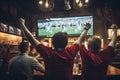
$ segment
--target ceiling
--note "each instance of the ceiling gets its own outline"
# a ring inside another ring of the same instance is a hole
[[[3,12],[1,12],[5,10],[1,10],[3,8],[0,8],[0,13],[1,14],[0,17],[0,21],[4,22],[8,24],[14,25],[18,25],[14,23],[18,18],[19,17],[24,16],[22,17],[29,18],[25,16],[23,12],[27,12],[31,17],[31,13],[32,15],[36,14],[39,14],[43,12],[41,11],[38,3],[39,0],[0,0],[0,7],[2,6],[6,8],[6,7],[2,4],[5,2],[9,3],[8,4],[9,9],[8,7],[6,10],[9,11],[10,7],[9,6],[9,5],[19,9],[21,9],[17,11],[22,11],[17,13],[19,13],[17,17],[9,15],[8,16],[8,12]],[[88,0],[90,1],[88,9],[89,7],[89,9],[104,8],[106,6],[114,12],[118,13],[117,14],[113,14],[115,19],[115,22],[120,25],[120,21],[119,23],[120,19],[120,0]],[[54,2],[54,10],[53,8],[52,12],[63,12],[67,10],[64,9],[65,3],[64,5],[64,0],[53,0]],[[77,10],[72,6],[72,4],[74,0],[70,0],[70,2],[73,12],[75,11],[73,10]],[[117,11],[114,11],[115,10]],[[111,18],[110,19],[111,21]]]
[[[40,0],[8,0],[9,2],[10,3],[15,5],[20,8],[24,11],[27,11],[29,13],[37,13],[42,12],[39,7],[38,5],[38,1]],[[120,1],[120,0],[90,0],[89,8],[92,8],[90,9],[95,8],[103,8],[105,5],[110,8],[114,10],[120,10],[120,3],[119,5]],[[64,7],[65,3],[64,5],[64,0],[51,0],[54,1],[54,9],[52,11],[58,12],[61,11],[65,11]],[[73,0],[70,0],[70,4],[74,3],[73,2]],[[71,10],[74,10],[73,5]]]
[[[39,0],[11,0],[9,1],[13,3],[12,4],[18,5],[16,6],[19,7],[26,11],[27,10],[29,12],[35,13],[42,12],[39,7],[39,2],[38,4]],[[54,0],[54,7],[53,11],[64,11],[64,0]]]

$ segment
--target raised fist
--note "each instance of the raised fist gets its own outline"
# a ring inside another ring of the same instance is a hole
[[[20,24],[25,24],[25,20],[23,18],[19,18],[21,19],[18,19],[19,24],[22,25]]]
[[[91,25],[90,23],[86,23],[85,25],[86,27],[84,28],[88,29],[92,26]]]

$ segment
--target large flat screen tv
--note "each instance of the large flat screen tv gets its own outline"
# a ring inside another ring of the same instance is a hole
[[[67,32],[69,36],[73,36],[71,37],[75,36],[79,36],[80,35],[82,31],[85,26],[86,23],[90,23],[91,25],[91,27],[88,32],[88,35],[93,35],[93,16],[80,16],[78,17],[69,17],[55,18],[50,18],[38,19],[37,21],[38,33],[38,37],[51,37],[57,32]]]

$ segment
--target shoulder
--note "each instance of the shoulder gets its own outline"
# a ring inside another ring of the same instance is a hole
[[[9,65],[16,62],[17,60],[18,62],[18,57],[20,56],[16,56],[12,58],[9,60]]]
[[[37,51],[42,50],[49,49],[51,48],[47,46],[42,44],[38,44],[36,47],[36,48]]]
[[[66,47],[65,51],[66,50],[70,52],[77,52],[79,49],[79,45],[77,44],[73,44],[73,45]]]
[[[115,48],[112,46],[107,46],[107,47],[102,50],[104,51],[113,51]]]
[[[38,62],[36,63],[40,62],[35,58],[31,56],[28,56],[29,61],[32,63],[35,63]]]
[[[29,55],[28,56],[27,54],[26,59],[33,60],[34,60],[34,57],[33,57]]]
[[[9,60],[12,61],[17,60],[19,56],[16,56],[12,58]]]
[[[68,47],[66,48],[79,48],[79,44],[74,44]]]

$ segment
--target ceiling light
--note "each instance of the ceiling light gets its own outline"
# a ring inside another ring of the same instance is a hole
[[[90,0],[85,0],[85,3],[88,3],[89,1]]]
[[[47,9],[49,5],[47,1],[46,1],[45,6]]]
[[[77,3],[80,1],[78,0],[74,1]]]
[[[79,3],[80,8],[81,7],[83,6],[83,5],[81,1]]]
[[[42,5],[43,3],[43,1],[42,0],[38,2],[40,3],[38,4]]]
[[[70,2],[69,0],[64,0],[65,5],[64,9],[66,10],[70,10],[71,9]]]
[[[39,3],[39,9],[44,12],[48,12],[53,10],[54,6],[54,1],[52,0],[40,0]]]

